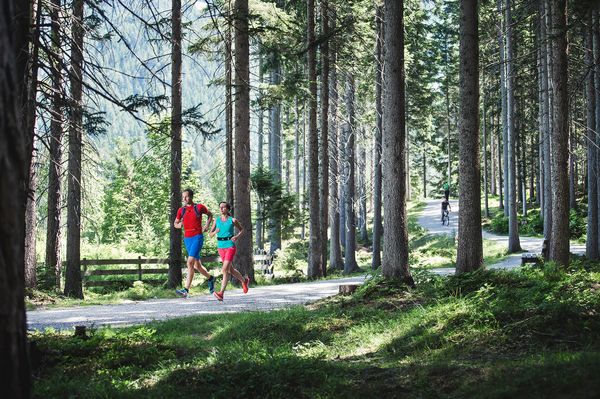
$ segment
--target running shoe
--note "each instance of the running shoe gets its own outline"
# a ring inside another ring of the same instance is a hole
[[[209,292],[210,294],[214,293],[214,284],[215,280],[213,276],[211,276],[207,281]]]
[[[249,288],[248,286],[250,281],[248,277],[246,277],[242,283],[242,285],[243,293],[245,294],[247,293]]]
[[[187,297],[189,293],[187,289],[183,288],[183,289],[176,290],[176,294],[182,297],[183,298],[187,298]]]
[[[217,299],[219,301],[223,301],[223,292],[214,292],[213,294]]]

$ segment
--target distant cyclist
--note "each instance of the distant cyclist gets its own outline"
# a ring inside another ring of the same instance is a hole
[[[444,192],[444,196],[446,200],[449,200],[450,188],[450,186],[448,182],[444,182],[443,187]]]
[[[448,215],[451,210],[451,206],[450,203],[447,198],[446,198],[442,201],[441,206],[442,220],[441,218],[442,224],[444,221],[444,216],[449,217]]]

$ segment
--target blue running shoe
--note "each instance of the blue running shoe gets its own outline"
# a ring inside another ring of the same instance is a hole
[[[187,298],[189,291],[187,289],[183,288],[183,289],[176,290],[176,294],[182,297],[183,298]]]
[[[209,292],[211,294],[215,293],[214,292],[214,284],[215,280],[213,276],[211,276],[207,281]]]

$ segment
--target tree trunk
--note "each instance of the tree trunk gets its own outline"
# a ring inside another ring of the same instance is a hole
[[[306,233],[306,225],[305,221],[306,217],[306,199],[307,189],[306,185],[307,167],[307,137],[306,133],[307,127],[307,105],[305,100],[303,107],[303,118],[302,141],[302,194],[301,217],[302,222],[301,227],[301,240],[305,241]]]
[[[232,25],[231,14],[231,1],[228,0],[226,5],[227,7],[227,14],[229,18],[226,30],[224,62],[225,60],[225,109],[226,123],[225,127],[226,139],[226,183],[227,201],[230,205],[234,203],[234,174],[233,133],[233,128],[232,124],[233,114],[232,91],[232,50],[231,46],[232,40],[231,23]]]
[[[321,34],[325,38],[321,43],[320,47],[321,53],[321,91],[320,95],[321,105],[321,115],[320,166],[320,225],[321,231],[320,235],[321,245],[321,265],[323,276],[327,274],[328,243],[329,179],[329,134],[328,130],[329,94],[329,21],[329,0],[320,0],[321,26]]]
[[[384,220],[382,274],[387,279],[399,279],[410,285],[414,284],[408,265],[408,237],[406,208],[405,147],[406,140],[405,119],[405,85],[404,62],[404,25],[403,20],[404,4],[403,0],[384,0],[385,16],[384,29],[386,37],[384,54],[385,88],[383,101],[384,107],[383,131],[382,135],[383,143],[382,155],[383,163],[383,202],[385,206]]]
[[[571,115],[569,115],[568,132],[569,159],[569,170],[568,174],[569,180],[569,208],[573,210],[577,210],[576,195],[576,181],[577,177],[576,162],[576,141],[574,135],[574,127],[573,127]]]
[[[171,44],[172,48],[171,63],[171,101],[172,105],[171,116],[171,126],[170,179],[171,183],[170,198],[170,241],[168,287],[174,288],[180,285],[182,280],[181,261],[182,257],[181,230],[174,227],[173,222],[181,205],[181,184],[182,162],[182,81],[181,69],[182,63],[181,34],[181,0],[172,0],[172,31]]]
[[[273,175],[275,183],[281,183],[281,168],[282,164],[281,157],[281,104],[278,101],[271,106],[269,113],[269,167]],[[269,230],[270,252],[272,254],[277,250],[281,248],[281,217],[269,218]],[[276,86],[280,84],[280,74],[279,55],[275,52],[272,53],[272,67],[270,71],[270,85]]]
[[[597,160],[596,169],[596,187],[600,189],[600,151],[597,146],[600,145],[600,22],[600,15],[597,9],[594,13],[593,45],[594,67],[595,104],[595,124],[596,162]],[[598,219],[598,239],[599,253],[600,251],[600,198],[596,203]]]
[[[506,50],[504,33],[506,30],[506,22],[502,11],[503,9],[503,0],[498,0],[497,6],[500,20],[498,42],[499,40],[500,66],[500,81],[502,120],[502,141],[503,157],[502,161],[503,171],[503,184],[504,200],[501,204],[500,208],[504,210],[504,215],[508,217],[509,215],[509,181],[510,181],[508,156],[509,158],[508,119],[507,78],[505,54]]]
[[[27,196],[25,230],[25,286],[28,288],[33,288],[37,286],[36,257],[36,235],[37,223],[36,198],[37,182],[38,178],[37,173],[37,141],[35,137],[36,112],[37,104],[36,98],[37,92],[39,42],[40,30],[41,10],[42,2],[34,0],[31,3],[31,47],[28,65],[27,98],[24,128],[27,136],[32,138],[33,142],[30,167],[29,172],[29,182]]]
[[[61,279],[61,230],[60,232],[62,201],[62,143],[63,139],[62,96],[62,89],[61,52],[61,46],[59,12],[61,8],[61,0],[53,0],[51,9],[52,31],[51,37],[54,56],[50,56],[52,87],[52,107],[50,127],[49,163],[47,208],[48,206],[47,221],[45,265],[46,269],[46,279],[50,286],[60,291]]]
[[[31,158],[31,163],[29,171],[29,178],[26,202],[25,225],[24,258],[24,276],[26,288],[35,288],[37,285],[36,262],[36,215],[36,201],[35,197],[37,185],[37,148],[35,136],[34,137],[34,143]],[[29,130],[24,130],[29,134]]]
[[[245,229],[245,233],[236,242],[237,251],[235,261],[236,267],[242,275],[248,276],[253,281],[254,277],[252,241],[252,229],[250,191],[250,84],[249,55],[248,0],[235,0],[234,7],[234,13],[236,17],[234,22],[235,42],[235,113],[234,118],[236,151],[234,177],[234,202],[235,216]]]
[[[585,64],[589,71],[587,75],[586,82],[587,118],[587,129],[585,134],[587,146],[587,195],[588,199],[586,243],[586,257],[591,260],[598,260],[599,256],[598,245],[598,209],[597,204],[598,200],[597,179],[597,153],[595,136],[596,120],[596,100],[594,72],[593,37],[593,11],[589,10],[586,20],[589,25],[585,32]]]
[[[566,0],[552,0],[551,15],[552,60],[553,108],[552,150],[551,154],[552,162],[552,217],[551,240],[549,259],[565,267],[569,265],[569,207],[568,184],[568,106],[567,75],[568,69],[566,35]]]
[[[490,185],[491,193],[493,196],[497,195],[496,182],[496,156],[495,158],[496,151],[496,147],[497,147],[495,138],[494,133],[495,127],[493,124],[493,116],[492,119],[492,125],[491,123],[492,128],[490,132],[490,170],[491,176]]]
[[[508,140],[506,145],[508,152],[508,191],[507,193],[509,210],[508,214],[509,220],[509,232],[508,253],[514,253],[521,250],[518,230],[517,207],[517,198],[516,161],[517,151],[516,142],[518,135],[516,131],[514,113],[515,109],[514,90],[514,86],[515,77],[513,73],[513,63],[512,26],[511,0],[505,0],[506,38],[506,94],[507,99],[506,103],[507,111],[507,136]]]
[[[344,255],[345,257],[346,233],[347,229],[346,220],[346,192],[345,183],[348,178],[348,166],[346,148],[348,130],[342,124],[342,128],[339,131],[338,143],[339,153],[339,200],[340,228],[339,235],[340,241],[343,248]]]
[[[356,260],[356,229],[355,200],[355,164],[356,160],[355,153],[356,122],[355,117],[355,83],[353,75],[347,73],[346,88],[346,107],[348,115],[348,122],[344,127],[346,140],[344,149],[347,174],[345,176],[344,185],[345,217],[346,223],[345,242],[344,275],[359,270]]]
[[[499,114],[497,124],[499,128],[497,136],[497,167],[498,181],[499,203],[499,209],[504,209],[504,182],[505,178],[503,173],[504,169],[503,152],[504,144],[504,140],[500,130],[501,123],[500,122],[500,116]],[[502,126],[502,132],[504,129]]]
[[[317,123],[317,93],[316,70],[315,23],[315,5],[314,0],[307,0],[307,26],[308,70],[309,92],[308,123],[308,162],[309,184],[308,182],[309,200],[308,205],[310,214],[309,217],[309,245],[308,268],[308,277],[313,279],[323,276],[322,265],[321,243],[318,241],[321,239],[319,193],[319,153]]]
[[[331,270],[339,270],[343,269],[343,265],[340,238],[340,221],[339,204],[340,200],[338,187],[340,178],[340,171],[338,137],[338,116],[337,64],[336,66],[337,54],[335,47],[330,53],[331,58],[329,87],[330,107],[329,114],[330,118],[329,129],[329,139],[331,144],[329,154],[329,169],[330,173],[329,182],[329,193],[330,247],[330,257],[329,262]],[[335,12],[331,19],[332,23],[332,30],[335,30]]]
[[[422,180],[423,198],[427,198],[427,184],[426,186],[427,178],[426,153],[427,152],[423,151],[422,156]]]
[[[369,237],[368,239],[367,224],[367,200],[366,177],[367,164],[366,159],[366,150],[363,146],[359,146],[359,186],[360,196],[359,211],[360,225],[359,223],[361,241],[366,245],[368,245]]]
[[[544,0],[540,2],[543,7],[541,27],[542,32],[541,36],[545,55],[542,66],[544,70],[543,83],[545,89],[544,94],[545,118],[544,129],[545,133],[544,142],[544,208],[543,212],[544,228],[544,235],[545,239],[550,240],[550,235],[552,223],[552,212],[553,200],[552,195],[551,156],[551,133],[552,129],[551,118],[551,100],[552,94],[550,88],[551,61],[552,57],[550,43],[550,38],[548,31],[550,8],[548,0]]]
[[[64,294],[68,296],[83,299],[80,259],[81,209],[82,132],[83,128],[82,118],[83,114],[82,90],[83,76],[83,48],[84,28],[83,24],[84,0],[74,0],[73,7],[73,43],[71,49],[71,71],[70,75],[71,95],[72,100],[69,133],[68,186],[67,211],[67,258]]]
[[[489,209],[488,188],[488,172],[487,149],[487,126],[486,103],[486,99],[484,94],[483,111],[483,149],[484,171],[484,190],[484,201],[485,217],[488,218],[490,217]]]
[[[264,245],[263,240],[263,213],[261,201],[258,199],[256,206],[256,214],[255,241],[257,249],[263,249]],[[264,163],[263,157],[264,139],[263,109],[259,104],[258,111],[258,167],[263,169]],[[296,103],[296,133],[295,146],[296,168],[296,195],[299,199],[298,178],[298,132],[298,124],[297,117],[298,119],[297,101]],[[258,52],[259,62],[259,86],[263,83],[263,60],[261,52]],[[229,173],[233,178],[233,173]]]
[[[460,80],[459,91],[460,95],[459,138],[460,159],[459,164],[459,200],[460,206],[459,213],[457,257],[456,273],[470,272],[483,267],[483,254],[481,224],[480,164],[479,147],[479,79],[478,64],[479,60],[478,37],[478,7],[477,0],[460,0]]]
[[[26,317],[24,303],[24,265],[25,209],[30,161],[33,143],[23,122],[23,103],[28,81],[27,64],[29,41],[30,13],[29,2],[8,0],[3,2],[3,11],[0,16],[0,162],[2,169],[0,176],[0,215],[2,222],[0,226],[0,241],[2,248],[0,255],[0,367],[3,371],[1,382],[4,395],[13,398],[29,398],[31,386],[29,364],[27,357]]]

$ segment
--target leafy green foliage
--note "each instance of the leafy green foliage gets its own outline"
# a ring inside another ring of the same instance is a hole
[[[295,195],[285,193],[282,182],[277,182],[272,171],[263,167],[258,167],[251,173],[251,182],[261,205],[261,212],[257,217],[264,221],[271,219],[281,220],[282,224],[282,232],[285,238],[292,235],[294,227],[298,225],[298,219],[300,216],[297,209]]]
[[[129,251],[146,255],[163,255],[167,252],[170,222],[169,207],[170,184],[165,175],[170,169],[169,138],[159,129],[148,132],[149,149],[143,157],[137,160],[133,159],[131,146],[122,140],[118,142],[114,160],[108,171],[108,183],[103,200],[104,220],[101,227],[103,243],[124,244]],[[185,151],[183,157],[182,187],[196,187],[200,177],[191,170],[191,152]],[[196,202],[204,201],[201,190],[195,197]]]
[[[521,215],[518,215],[519,230],[519,234],[526,236],[539,236],[543,234],[543,219],[539,208],[529,209],[525,218]],[[585,211],[579,210],[579,211],[571,209],[569,215],[570,238],[577,239],[584,237],[586,233],[586,215]],[[491,219],[489,223],[489,231],[500,234],[508,234],[508,218],[501,212],[497,212]]]

